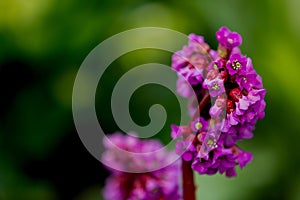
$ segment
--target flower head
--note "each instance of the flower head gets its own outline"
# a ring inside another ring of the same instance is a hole
[[[203,48],[210,57],[207,61],[211,60],[208,64],[201,67],[201,73],[194,76],[193,80],[202,80],[191,83],[197,97],[199,103],[192,102],[189,106],[190,111],[197,112],[197,108],[200,107],[200,116],[195,116],[191,113],[192,118],[189,126],[173,126],[172,131],[172,135],[177,135],[176,139],[181,137],[175,150],[182,155],[184,160],[193,161],[192,168],[200,174],[206,174],[225,173],[228,178],[236,175],[235,168],[238,165],[242,168],[252,160],[252,154],[244,151],[235,144],[239,141],[252,138],[257,121],[265,116],[264,110],[266,105],[264,98],[267,91],[263,88],[262,79],[256,72],[253,66],[251,59],[243,56],[238,46],[242,44],[242,38],[237,32],[231,32],[227,27],[222,27],[216,32],[216,37],[219,43],[218,51],[211,50],[204,41],[203,37],[194,35],[190,35],[195,43],[190,42],[188,46],[179,51],[181,55],[185,55],[190,54],[203,56]],[[178,68],[178,62],[173,67],[179,75],[190,74],[190,70],[194,70],[185,64]],[[204,105],[201,104],[208,92],[212,100]],[[201,51],[193,46],[202,45]],[[172,58],[177,57],[176,52]]]

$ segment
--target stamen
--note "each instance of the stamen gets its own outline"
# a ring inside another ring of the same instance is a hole
[[[214,69],[218,69],[218,65],[216,64],[214,64],[213,67]]]
[[[213,85],[212,89],[217,90],[221,89],[220,88],[220,86],[216,83],[214,83],[214,87]]]
[[[237,60],[234,61],[234,63],[233,61],[231,65],[234,70],[239,70],[241,67],[241,63]]]
[[[195,125],[195,129],[198,130],[200,130],[203,126],[201,122],[197,122]]]
[[[208,147],[212,148],[216,148],[219,146],[215,143],[217,142],[216,139],[209,138],[211,139],[208,139],[207,143]]]

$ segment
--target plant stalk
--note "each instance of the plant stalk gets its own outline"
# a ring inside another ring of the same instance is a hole
[[[192,161],[184,161],[182,158],[182,166],[183,190],[183,199],[186,200],[196,200],[196,196],[195,191],[196,191],[196,187],[194,183],[194,176],[193,171],[191,167]]]
[[[193,171],[191,167],[192,163],[192,161],[185,161],[183,158],[182,160],[182,173],[183,191],[183,199],[186,200],[196,200],[196,195],[195,190],[196,192],[196,187],[194,181],[194,175]],[[209,102],[210,98],[209,92],[207,90],[207,92],[203,97],[200,103],[199,104],[199,112],[201,112],[207,104]],[[194,119],[200,115],[200,113],[196,112],[193,118]]]

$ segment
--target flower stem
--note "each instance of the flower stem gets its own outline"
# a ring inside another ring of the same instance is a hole
[[[193,171],[191,167],[192,162],[190,161],[184,161],[182,158],[182,170],[183,176],[182,174],[183,180],[183,199],[186,200],[196,200],[196,195],[195,193],[196,187],[194,183],[194,176]]]
[[[192,161],[185,161],[183,158],[182,161],[182,172],[183,190],[183,199],[186,200],[196,200],[196,193],[195,195],[196,187],[194,181],[194,175],[193,171],[191,167],[192,163]],[[199,112],[201,112],[207,104],[209,102],[210,98],[209,92],[207,91],[199,104]],[[201,113],[196,112],[193,118],[194,119]]]
[[[198,106],[199,110],[199,113],[197,109],[192,119],[194,119],[198,117],[199,117],[201,110],[203,110],[205,106],[206,106],[210,99],[210,96],[208,90],[204,95],[200,103],[199,104],[199,108]]]

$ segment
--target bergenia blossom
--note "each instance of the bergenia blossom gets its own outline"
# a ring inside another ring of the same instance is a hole
[[[211,100],[202,105],[198,105],[198,103],[191,102],[188,109],[192,117],[190,125],[184,126],[180,126],[172,125],[172,138],[177,139],[176,152],[182,156],[183,160],[192,162],[192,169],[201,174],[205,174],[212,175],[218,172],[229,177],[236,176],[236,166],[239,165],[241,169],[248,163],[252,161],[252,154],[245,151],[238,147],[237,142],[245,139],[249,139],[253,137],[253,131],[258,120],[264,118],[264,111],[266,104],[264,100],[266,91],[263,87],[261,78],[256,72],[253,67],[251,59],[242,54],[238,46],[242,44],[242,38],[237,32],[231,32],[227,27],[223,27],[215,34],[219,44],[217,51],[211,50],[209,46],[205,43],[203,37],[192,34],[189,37],[189,44],[179,51],[173,54],[172,62],[172,68],[178,73],[180,81],[177,84],[179,94],[186,98],[190,97],[193,92],[184,90],[190,88],[185,85],[190,84],[197,96],[198,102],[203,103],[208,93]],[[197,107],[201,107],[200,116],[194,116],[190,111],[197,111]]]
[[[101,158],[108,164],[108,168],[111,172],[111,176],[107,180],[103,191],[103,195],[106,200],[159,200],[157,199],[166,200],[175,200],[179,199],[178,187],[179,169],[177,163],[155,171],[149,171],[153,165],[162,166],[170,159],[170,155],[166,150],[159,154],[153,154],[153,156],[144,156],[135,157],[133,153],[150,153],[164,147],[158,140],[144,140],[136,138],[136,137],[119,133],[114,134],[110,135],[104,141],[104,145],[106,150]],[[146,171],[142,173],[131,173],[115,170],[114,168],[131,170],[132,171],[136,170],[137,172]],[[129,155],[122,153],[121,155],[118,151],[118,148],[127,151]]]

